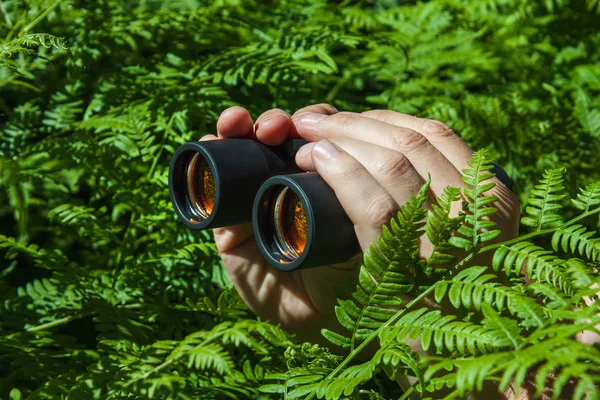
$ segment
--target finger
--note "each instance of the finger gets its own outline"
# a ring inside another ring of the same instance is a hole
[[[319,174],[335,192],[338,199],[348,216],[354,224],[357,237],[363,251],[367,250],[370,243],[376,242],[378,237],[381,233],[381,227],[389,222],[392,217],[396,215],[399,208],[397,203],[377,181],[369,173],[364,166],[349,154],[329,141],[325,140],[315,145],[312,151],[313,161]]]
[[[334,138],[329,140],[362,164],[370,174],[391,196],[399,205],[405,204],[412,196],[416,194],[424,183],[424,179],[415,169],[406,156],[401,153],[369,143],[349,138]],[[308,171],[317,171],[310,153],[298,152],[296,158],[297,165],[301,168]],[[316,145],[312,143],[303,147],[312,145],[311,150]],[[431,204],[431,200],[427,203]]]
[[[458,171],[468,167],[467,163],[471,158],[473,151],[449,126],[439,121],[417,117],[392,111],[384,110],[372,110],[360,114],[366,117],[378,120],[389,124],[414,130],[426,137],[428,141],[448,158]]]
[[[218,140],[220,139],[216,136],[211,134],[208,134],[204,136],[198,141]]]
[[[215,238],[215,242],[217,245],[219,252],[228,252],[242,244],[253,236],[253,231],[252,224],[243,224],[229,227],[215,228],[213,231]]]
[[[421,134],[449,160],[456,169],[461,172],[469,168],[468,161],[472,158],[473,150],[447,125],[439,121],[421,118],[387,110],[373,110],[362,113],[361,115],[394,125],[413,129]],[[519,221],[519,202],[508,184],[509,177],[505,176],[504,181],[498,177],[492,178],[496,185],[488,194],[497,196],[499,200],[496,204],[498,215],[494,218],[499,225],[505,227],[502,234],[497,240],[502,240],[505,235],[510,235],[505,232],[517,232]]]
[[[250,137],[253,133],[253,128],[252,119],[249,112],[244,107],[234,106],[223,111],[217,122],[217,130],[219,138],[240,137]]]
[[[446,157],[455,167],[459,171],[469,168],[468,163],[472,156],[473,150],[446,124],[439,121],[423,118],[386,110],[373,110],[361,113],[361,115],[395,125],[410,128],[420,133]],[[498,166],[498,170],[492,172],[504,174],[504,176],[499,175],[492,180],[502,185],[497,186],[494,191],[506,198],[512,198],[510,179],[506,174],[502,168]]]
[[[320,103],[322,104],[318,104],[307,106],[298,110],[292,115],[292,119],[297,118],[303,114],[310,113],[316,113],[326,115],[332,115],[338,112],[336,108],[331,105],[324,103]]]
[[[313,113],[325,115],[332,115],[338,112],[336,108],[328,104],[323,103],[321,104],[311,105],[303,108],[296,111],[292,116],[291,137],[296,138],[300,138],[300,136],[295,128],[294,121],[304,114]]]
[[[268,145],[278,145],[284,142],[290,135],[291,121],[290,115],[286,112],[280,109],[271,109],[260,116],[257,120],[254,126],[254,132],[257,139],[262,142]]]
[[[330,116],[325,116],[318,114],[304,114],[296,123],[298,131],[303,138],[310,141],[315,141],[320,139],[339,138],[347,137],[364,141],[404,154],[420,175],[425,179],[430,173],[432,177],[431,188],[436,195],[440,195],[446,186],[462,187],[461,174],[448,159],[421,134],[411,129],[400,127],[352,113],[338,113]]]

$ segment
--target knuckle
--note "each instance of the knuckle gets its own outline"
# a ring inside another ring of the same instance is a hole
[[[386,117],[390,111],[386,110],[376,109],[372,110],[368,110],[363,112],[360,114],[366,117],[381,120],[386,119],[383,117]]]
[[[325,103],[319,103],[321,104],[317,104],[313,107],[318,108],[326,114],[334,114],[338,113],[338,110],[333,106],[329,104]]]
[[[341,130],[346,131],[350,130],[352,126],[356,124],[357,120],[356,119],[356,115],[351,113],[340,112],[329,118],[334,118],[336,124]]]
[[[442,122],[435,120],[426,120],[424,123],[424,127],[427,132],[433,135],[448,137],[455,136],[455,131],[446,124]]]
[[[377,171],[382,177],[392,178],[404,175],[408,170],[411,166],[411,164],[407,158],[401,153],[397,153],[397,154],[381,163],[377,167]]]
[[[404,128],[397,131],[393,136],[393,140],[396,146],[400,149],[407,152],[421,150],[428,146],[429,142],[424,136],[414,130]]]
[[[283,110],[278,108],[274,108],[274,109],[269,110],[260,115],[260,116],[256,122],[258,123],[261,122],[265,121],[275,116],[280,115],[289,115]]]
[[[319,104],[310,105],[297,110],[293,115],[293,117],[298,117],[303,114],[310,113],[315,113],[327,115],[332,115],[338,113],[338,110],[334,107],[326,103],[321,103]]]
[[[373,199],[366,207],[365,212],[365,216],[368,224],[372,227],[379,229],[384,225],[388,224],[391,218],[395,216],[398,211],[398,206],[395,201],[388,196],[377,199]]]
[[[358,180],[364,176],[365,172],[364,168],[361,165],[343,166],[340,165],[337,170],[337,175],[345,182],[352,182]]]

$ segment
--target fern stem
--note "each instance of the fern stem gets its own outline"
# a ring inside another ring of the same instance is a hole
[[[84,313],[62,318],[48,323],[32,327],[25,330],[27,332],[36,332],[54,328],[55,327],[63,325],[75,320],[87,317],[92,313]]]
[[[47,14],[59,5],[62,1],[63,0],[57,0],[43,12],[33,21],[24,28],[23,31],[25,34],[32,29],[47,16]]]
[[[435,290],[437,284],[443,280],[440,280],[427,289],[414,299],[407,304],[406,307],[399,311],[385,323],[383,324],[366,339],[339,364],[325,379],[332,379],[364,349],[368,346],[373,339],[378,336],[381,331],[382,330],[392,324],[408,310]],[[310,400],[317,394],[314,390],[305,400]],[[473,255],[472,254],[464,259],[461,263]],[[453,269],[449,274],[454,273]]]
[[[180,354],[173,358],[164,362],[153,369],[149,371],[137,378],[129,381],[122,387],[127,387],[141,380],[145,380],[146,379],[153,374],[160,371],[174,363],[174,362],[180,360],[184,356],[188,354],[188,352],[181,352]],[[195,347],[198,348],[203,346],[223,335],[229,330],[227,329],[224,330],[206,339]]]
[[[586,212],[574,218],[569,221],[558,227],[552,228],[548,228],[543,230],[532,232],[528,234],[506,241],[492,245],[487,246],[482,248],[476,253],[474,255],[494,250],[502,246],[510,246],[520,242],[525,241],[534,237],[541,236],[546,234],[553,233],[558,230],[566,228],[574,224],[583,219],[596,214],[600,214],[600,207],[590,212]]]
[[[400,310],[385,323],[383,324],[348,355],[325,379],[332,379],[339,373],[363,350],[376,338],[383,329],[393,324],[405,313],[413,306],[422,300],[428,295],[434,291],[440,282],[445,281],[474,257],[479,254],[491,251],[503,246],[511,245],[538,236],[545,234],[552,233],[558,229],[565,228],[585,218],[595,214],[600,214],[600,207],[591,212],[584,213],[572,219],[559,227],[533,232],[529,234],[493,245],[484,247],[468,255],[441,279],[428,288],[407,304],[404,308]],[[307,396],[305,400],[312,400],[316,394],[316,388]]]
[[[404,400],[409,399],[411,394],[414,392],[415,388],[415,387],[413,384],[409,389],[405,391],[401,397],[400,396],[399,400]]]
[[[13,29],[13,25],[9,15],[6,9],[2,0],[0,0],[0,10],[4,16],[6,22],[9,28]]]
[[[22,333],[27,332],[37,332],[57,327],[66,324],[70,322],[90,316],[94,314],[94,312],[86,312],[88,313],[79,314],[66,317],[47,323],[31,327],[24,330],[25,331],[16,332],[5,337],[10,338]],[[119,306],[118,308],[123,308],[131,310],[135,309],[139,309],[143,307],[143,304],[139,303],[134,304],[126,305]]]

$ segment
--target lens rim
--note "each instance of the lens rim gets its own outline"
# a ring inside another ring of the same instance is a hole
[[[287,255],[290,254],[289,259],[295,260],[304,252],[306,245],[307,238],[304,239],[304,245],[300,251],[300,246],[299,246],[287,237],[284,225],[285,202],[291,200],[285,198],[288,196],[293,196],[299,200],[299,199],[291,189],[285,185],[279,190],[275,189],[273,196],[275,199],[271,204],[273,207],[272,218],[271,223],[274,228],[275,244],[280,252]],[[302,207],[302,211],[307,224],[309,224],[304,209],[304,205],[301,201]],[[306,233],[308,235],[308,229]]]
[[[177,215],[186,226],[195,230],[202,230],[209,226],[218,213],[221,196],[221,181],[215,161],[208,151],[204,149],[200,142],[191,142],[183,145],[178,148],[172,157],[169,172],[169,186],[170,198]],[[197,219],[197,213],[190,201],[187,187],[188,183],[187,174],[189,163],[196,154],[204,158],[210,169],[212,174],[215,186],[215,193],[214,206],[209,216],[205,219],[201,221]]]
[[[314,212],[308,198],[298,183],[284,175],[272,177],[268,180],[260,187],[255,198],[252,218],[253,228],[257,245],[261,253],[271,265],[275,265],[280,270],[287,271],[291,271],[299,268],[310,254],[315,235],[314,224]],[[276,199],[278,195],[285,186],[296,195],[303,205],[307,221],[307,235],[306,244],[302,253],[295,260],[290,260],[282,253],[280,248],[276,241],[276,233],[273,228],[270,215],[271,210],[271,206]]]
[[[203,158],[199,152],[192,156],[192,157],[188,163],[186,175],[186,187],[188,194],[188,199],[190,200],[192,209],[195,213],[199,220],[203,221],[209,217],[212,213],[215,205],[214,196],[211,200],[212,205],[209,206],[205,200],[206,196],[198,195],[197,190],[198,182],[195,176],[191,177],[190,174],[201,168],[203,172],[208,164],[204,158]],[[209,167],[208,167],[213,188],[214,193],[215,182]],[[202,177],[202,186],[206,190],[204,177]]]

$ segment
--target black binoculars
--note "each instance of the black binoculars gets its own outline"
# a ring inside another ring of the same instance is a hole
[[[337,199],[335,193],[317,173],[304,172],[295,165],[295,153],[306,141],[296,139],[290,140],[279,146],[267,146],[251,139],[223,139],[219,140],[186,143],[177,149],[170,164],[169,181],[170,197],[178,216],[189,228],[199,230],[242,224],[251,222],[258,248],[267,261],[280,270],[287,271],[339,263],[346,261],[361,252],[352,223]]]

